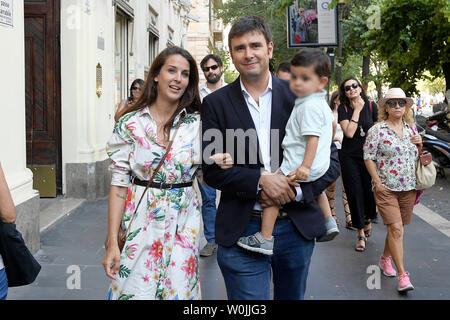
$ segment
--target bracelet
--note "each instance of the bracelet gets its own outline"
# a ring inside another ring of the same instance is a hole
[[[358,124],[358,122],[352,119],[350,121],[354,122],[354,123]]]

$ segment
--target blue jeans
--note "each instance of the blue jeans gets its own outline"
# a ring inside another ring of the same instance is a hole
[[[218,246],[217,258],[225,283],[229,300],[270,300],[271,268],[273,273],[274,295],[274,300],[303,300],[306,289],[307,279],[311,258],[315,244],[314,240],[309,241],[303,238],[289,219],[276,220],[273,235],[275,239],[274,246],[274,254],[270,256],[252,252],[234,245],[230,247]],[[253,217],[242,235],[247,236],[260,231],[262,219]]]
[[[0,270],[0,300],[6,300],[6,298],[8,291],[8,283],[5,270],[4,268]]]
[[[199,187],[201,192],[202,200],[202,214],[204,226],[204,234],[207,242],[211,243],[215,243],[215,231],[214,233],[215,228],[216,208],[216,189],[199,183]]]

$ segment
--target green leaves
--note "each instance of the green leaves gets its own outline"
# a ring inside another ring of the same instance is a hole
[[[140,228],[135,231],[129,234],[127,238],[127,241],[129,241],[133,240],[136,236],[141,230],[143,228]]]
[[[121,278],[125,278],[129,277],[129,276],[131,272],[131,270],[126,267],[127,266],[121,265],[119,271],[119,277]],[[119,299],[120,301],[120,298]]]

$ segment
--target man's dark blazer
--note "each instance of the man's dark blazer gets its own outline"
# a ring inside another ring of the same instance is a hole
[[[235,164],[232,168],[224,170],[219,168],[216,164],[208,164],[203,162],[202,168],[205,182],[210,186],[221,191],[220,203],[217,212],[215,226],[215,243],[228,247],[234,245],[246,228],[251,218],[251,212],[257,200],[258,185],[263,165],[260,156],[259,141],[252,143],[251,139],[245,139],[245,164]],[[256,130],[249,110],[241,90],[239,77],[236,81],[210,94],[203,99],[201,115],[202,122],[203,144],[203,152],[214,139],[210,141],[205,140],[205,132],[211,129],[219,130],[223,138],[223,150],[218,152],[231,152],[236,163],[237,147],[237,138],[234,138],[234,150],[226,150],[227,140],[226,129]],[[336,147],[332,143],[332,153],[329,170],[323,177],[315,182],[302,185],[304,200],[300,202],[294,201],[284,205],[284,209],[298,230],[304,238],[311,240],[326,232],[321,211],[314,198],[312,187],[314,183],[327,186],[337,179],[339,175],[339,165]],[[295,102],[295,96],[289,88],[288,82],[277,78],[272,75],[272,94],[271,129],[279,129],[279,160],[283,160],[281,144],[285,134],[285,128]],[[252,164],[249,160],[249,155],[256,152],[258,156],[258,163]]]

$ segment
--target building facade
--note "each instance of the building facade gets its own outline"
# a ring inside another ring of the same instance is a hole
[[[198,64],[199,69],[200,71],[200,62],[205,56],[211,53],[211,48],[216,48],[221,50],[225,49],[224,44],[224,27],[222,21],[216,18],[214,14],[214,7],[222,3],[222,0],[191,0],[193,6],[191,13],[196,16],[198,21],[193,23],[190,23],[188,27],[188,39],[187,50],[191,53]],[[200,72],[200,82],[204,84],[205,80],[203,72]]]
[[[109,162],[105,150],[105,145],[113,130],[116,105],[128,96],[131,82],[137,78],[144,79],[156,55],[168,46],[176,45],[189,49],[188,29],[199,20],[192,13],[193,8],[201,11],[199,4],[186,0],[4,0],[12,9],[12,23],[3,24],[0,15],[0,58],[4,65],[0,78],[2,97],[1,110],[4,116],[0,117],[0,159],[15,203],[18,209],[17,225],[33,253],[39,249],[39,197],[52,197],[63,195],[67,197],[91,199],[104,197],[109,193],[110,175],[107,169]]]

